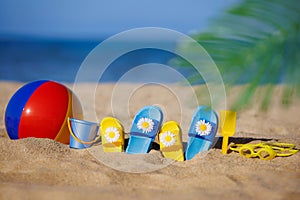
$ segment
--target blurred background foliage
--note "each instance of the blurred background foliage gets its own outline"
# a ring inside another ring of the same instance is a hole
[[[280,98],[283,105],[289,105],[292,97],[296,96],[300,97],[300,54],[299,50],[300,44],[300,4],[299,0],[245,0],[240,2],[230,9],[213,20],[207,31],[190,35],[196,40],[205,48],[217,65],[224,80],[225,85],[228,90],[231,86],[240,84],[245,85],[245,89],[238,96],[230,109],[238,110],[250,104],[254,96],[256,89],[260,86],[265,86],[262,98],[260,103],[261,109],[267,110],[270,103],[274,95],[274,86],[281,84],[284,86],[284,90]],[[176,65],[187,69],[193,67],[184,60],[178,59],[171,61]],[[200,74],[196,74],[193,76],[189,77],[190,83],[195,84],[203,81]],[[189,51],[193,47],[183,46],[177,46],[182,51]]]

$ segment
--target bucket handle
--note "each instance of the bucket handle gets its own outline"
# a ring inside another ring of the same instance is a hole
[[[70,119],[68,116],[67,121],[67,122],[70,133],[75,140],[80,143],[88,145],[95,143],[96,141],[100,139],[101,135],[100,134],[97,138],[96,136],[95,139],[91,141],[89,141],[87,142],[80,139],[73,133],[70,123]]]

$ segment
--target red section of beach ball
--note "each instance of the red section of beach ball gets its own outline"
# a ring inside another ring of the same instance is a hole
[[[57,83],[53,82],[46,82],[34,91],[24,107],[19,126],[19,138],[33,137],[42,138],[46,138],[55,139],[61,128],[65,119],[67,112],[69,104],[69,96],[67,88]]]

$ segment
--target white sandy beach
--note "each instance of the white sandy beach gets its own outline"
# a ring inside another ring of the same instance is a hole
[[[292,199],[298,199],[300,194],[300,153],[287,157],[277,157],[269,162],[255,158],[245,158],[234,152],[224,155],[220,152],[221,141],[220,137],[213,148],[205,153],[200,154],[190,161],[174,162],[163,157],[155,143],[149,154],[136,156],[123,153],[104,153],[100,144],[87,149],[79,150],[70,149],[68,146],[49,139],[28,138],[17,140],[10,140],[7,136],[3,119],[6,106],[10,98],[24,83],[6,82],[0,82],[1,93],[0,102],[0,199],[120,199],[124,200],[135,199]],[[94,97],[86,95],[86,98],[95,98],[95,110],[83,103],[86,120],[100,120],[104,117],[111,116],[117,117],[122,123],[126,133],[130,130],[132,120],[136,112],[145,105],[157,105],[161,107],[164,113],[164,121],[173,120],[180,122],[183,134],[183,141],[186,142],[187,133],[193,112],[197,105],[191,95],[191,89],[185,86],[171,85],[166,86],[129,84],[124,83],[119,85],[111,84],[103,84],[98,87]],[[257,143],[261,141],[269,141],[290,142],[300,148],[300,100],[294,99],[289,107],[281,107],[278,98],[274,97],[267,112],[260,111],[256,98],[250,107],[238,113],[237,122],[237,132],[229,141],[236,143]],[[227,93],[226,101],[229,105],[235,96],[239,94],[244,86],[237,86]],[[84,95],[92,88],[91,84],[81,84],[78,91]],[[276,96],[282,92],[282,86],[276,86]],[[97,119],[92,118],[96,112]],[[205,102],[200,98],[199,103]],[[68,85],[71,89],[74,85]],[[263,91],[257,91],[258,95]],[[203,99],[207,98],[203,94]]]

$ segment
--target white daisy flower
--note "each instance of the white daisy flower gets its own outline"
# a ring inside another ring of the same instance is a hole
[[[205,123],[205,120],[200,120],[196,123],[196,127],[195,128],[198,135],[202,136],[209,135],[212,129],[212,127],[210,123],[208,122]]]
[[[117,128],[115,127],[108,127],[105,131],[105,136],[104,134],[106,141],[107,141],[111,143],[115,142],[119,139],[120,135],[120,134]]]
[[[139,119],[139,120],[137,124],[138,129],[140,129],[144,132],[142,133],[148,133],[152,131],[154,127],[154,123],[152,119],[148,118],[143,118]]]
[[[163,133],[160,136],[160,140],[162,144],[166,147],[168,147],[174,145],[176,141],[175,136],[175,134],[171,133],[173,132],[168,131]]]

